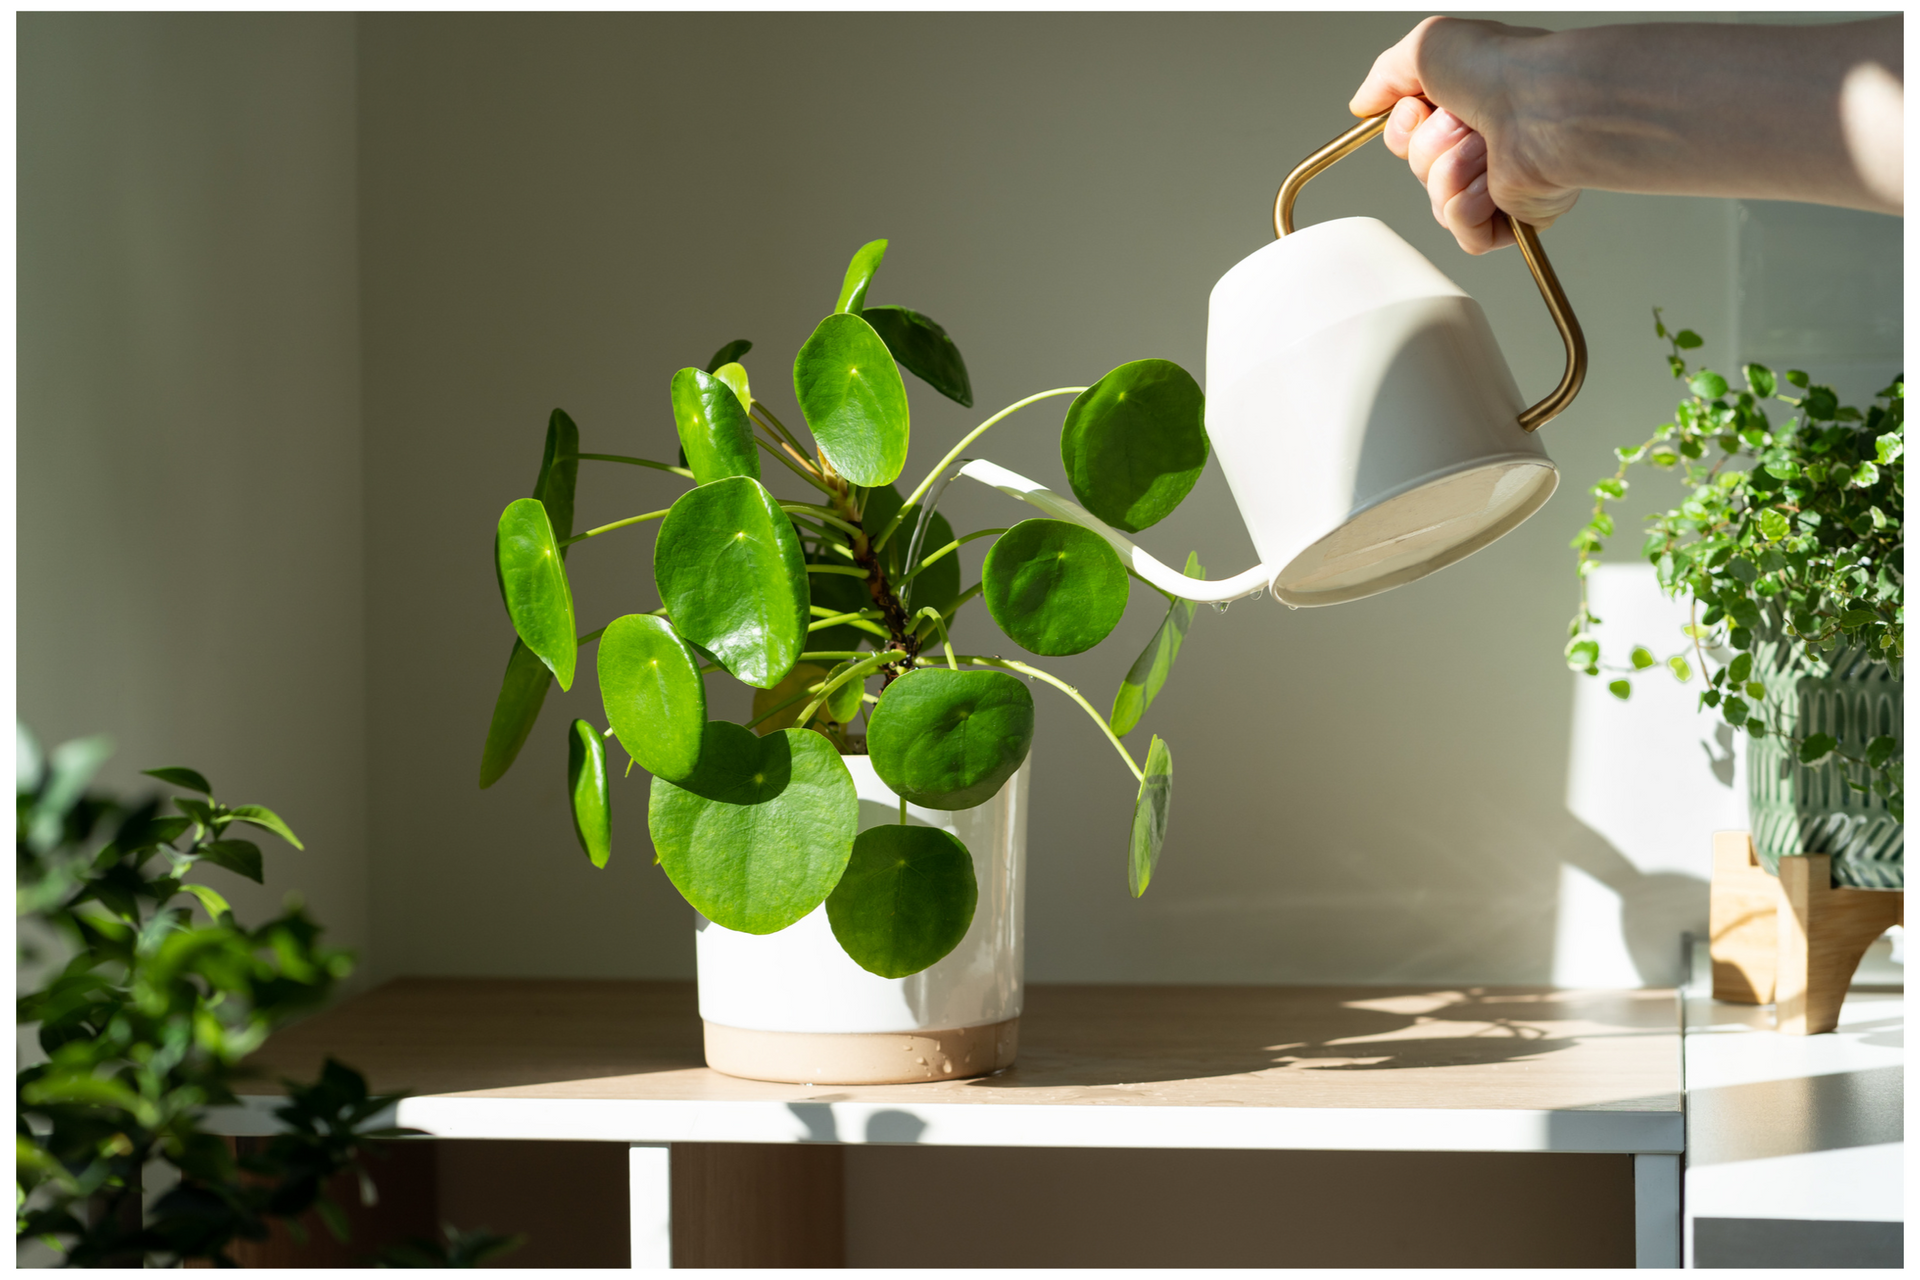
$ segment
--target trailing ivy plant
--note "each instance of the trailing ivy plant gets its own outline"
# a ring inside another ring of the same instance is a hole
[[[1139,762],[1123,742],[1164,685],[1194,609],[1169,597],[1166,619],[1102,716],[1067,682],[1019,658],[956,652],[948,636],[956,613],[978,597],[1004,635],[1033,656],[1062,656],[1093,649],[1112,632],[1127,606],[1130,573],[1107,538],[1079,523],[1041,518],[958,534],[935,508],[953,466],[991,428],[1039,401],[1073,395],[1061,433],[1061,458],[1075,497],[1114,530],[1140,531],[1169,515],[1193,487],[1208,457],[1201,389],[1187,372],[1166,360],[1134,360],[1088,386],[1039,391],[985,418],[903,495],[898,485],[909,450],[909,402],[902,367],[959,405],[972,406],[971,382],[959,350],[938,323],[907,307],[867,305],[866,294],[888,246],[880,239],[855,253],[833,309],[792,360],[793,429],[748,377],[749,341],[729,342],[703,368],[681,368],[668,388],[681,462],[582,451],[575,422],[555,409],[533,493],[506,506],[494,542],[499,585],[516,637],[483,751],[479,785],[488,787],[508,769],[533,727],[551,683],[570,688],[582,648],[592,642],[606,726],[576,718],[568,725],[569,784],[576,837],[595,867],[607,864],[612,838],[609,736],[651,777],[647,819],[657,861],[686,900],[720,926],[761,935],[788,927],[821,905],[843,950],[869,971],[893,978],[926,969],[964,937],[978,897],[969,850],[948,832],[904,823],[906,803],[955,811],[990,801],[1027,757],[1035,712],[1025,678],[1054,687],[1091,715],[1138,783],[1128,854],[1129,888],[1144,893],[1163,847],[1171,792],[1171,752],[1156,734]],[[568,553],[581,542],[656,521],[651,570],[661,606],[625,614],[582,635],[569,583]],[[576,533],[572,514],[578,466],[586,461],[640,466],[691,483],[671,504]],[[854,783],[842,757],[863,753],[902,802],[902,823],[859,832]],[[704,677],[721,671],[756,690],[747,724],[709,719]],[[962,588],[959,548],[992,537],[980,581]]]
[[[243,926],[217,890],[188,878],[205,862],[261,882],[263,851],[240,833],[254,827],[301,848],[288,825],[265,806],[220,804],[199,772],[174,766],[146,773],[183,791],[166,813],[157,799],[128,804],[88,791],[89,780],[110,751],[103,738],[75,740],[45,754],[23,727],[17,735],[17,904],[22,966],[16,1018],[48,1056],[17,1071],[17,1240],[37,1239],[73,1266],[175,1265],[193,1259],[229,1266],[234,1242],[265,1239],[275,1219],[300,1239],[299,1217],[312,1210],[343,1240],[347,1221],[326,1190],[336,1175],[353,1170],[370,1203],[374,1186],[363,1163],[369,1140],[397,1134],[378,1120],[396,1099],[371,1095],[361,1074],[331,1059],[313,1082],[286,1081],[279,1132],[244,1157],[202,1126],[207,1107],[239,1104],[233,1087],[253,1072],[241,1063],[275,1028],[321,1005],[352,966],[348,954],[321,944],[321,929],[296,906],[258,927]],[[465,1252],[433,1244],[415,1248],[396,1265],[465,1265],[476,1244],[509,1243],[483,1232],[460,1240]],[[143,1177],[164,1166],[173,1185],[147,1205]],[[196,924],[189,908],[196,903],[210,920]]]
[[[1754,738],[1783,737],[1802,764],[1834,763],[1850,787],[1882,797],[1896,821],[1903,821],[1903,772],[1897,739],[1882,735],[1851,751],[1823,731],[1802,735],[1766,719],[1767,680],[1779,673],[1756,659],[1756,648],[1767,643],[1803,654],[1861,650],[1899,676],[1904,660],[1904,381],[1897,376],[1866,411],[1840,404],[1834,390],[1793,369],[1781,380],[1770,367],[1748,363],[1740,391],[1711,369],[1690,370],[1684,353],[1704,344],[1692,329],[1669,332],[1656,308],[1656,334],[1667,341],[1669,370],[1688,390],[1669,421],[1638,446],[1616,449],[1618,470],[1592,487],[1593,515],[1574,541],[1582,594],[1565,652],[1572,669],[1608,677],[1615,697],[1630,698],[1633,673],[1662,665],[1681,682],[1691,681],[1696,665],[1706,679],[1699,701]],[[1689,599],[1692,610],[1685,647],[1661,660],[1646,645],[1633,646],[1624,665],[1604,663],[1585,582],[1616,526],[1607,504],[1624,497],[1636,464],[1672,473],[1688,490],[1682,504],[1651,517],[1641,549],[1669,597]],[[1786,405],[1785,419],[1774,423],[1769,405]]]

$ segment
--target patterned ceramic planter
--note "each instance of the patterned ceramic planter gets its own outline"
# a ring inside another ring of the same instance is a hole
[[[1824,853],[1831,855],[1835,885],[1874,889],[1903,889],[1904,827],[1889,814],[1884,799],[1849,787],[1832,758],[1816,766],[1800,765],[1785,741],[1772,735],[1748,742],[1750,816],[1756,853],[1767,870],[1776,876],[1781,856]],[[1902,685],[1884,663],[1870,661],[1863,649],[1842,649],[1830,655],[1798,653],[1790,640],[1765,640],[1755,645],[1755,672],[1769,687],[1763,713],[1769,726],[1800,736],[1822,732],[1835,736],[1843,749],[1859,757],[1872,737],[1890,735],[1903,743]]]

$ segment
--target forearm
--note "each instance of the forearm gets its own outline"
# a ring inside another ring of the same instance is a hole
[[[1539,35],[1517,33],[1499,41],[1509,61],[1500,78],[1511,97],[1516,144],[1538,174],[1564,186],[1621,191],[1803,200],[1899,213],[1898,111],[1887,106],[1902,77],[1900,17],[1822,26],[1651,24],[1601,27]]]

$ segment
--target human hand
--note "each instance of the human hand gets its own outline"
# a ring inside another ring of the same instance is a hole
[[[1548,32],[1489,22],[1429,17],[1379,57],[1349,105],[1354,115],[1368,116],[1392,109],[1383,139],[1393,154],[1407,160],[1414,174],[1427,188],[1434,216],[1470,254],[1482,254],[1514,242],[1509,225],[1495,214],[1501,210],[1537,227],[1546,227],[1575,203],[1580,189],[1551,177],[1554,158],[1547,136],[1544,89],[1553,79],[1543,64]]]

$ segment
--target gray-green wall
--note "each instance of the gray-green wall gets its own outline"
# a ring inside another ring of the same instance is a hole
[[[401,973],[691,976],[691,912],[650,864],[640,777],[618,789],[614,866],[596,873],[573,846],[561,789],[564,720],[599,713],[590,668],[569,697],[554,696],[517,769],[489,793],[474,789],[478,749],[509,642],[487,557],[497,511],[531,485],[547,411],[566,406],[594,451],[670,455],[667,377],[736,335],[752,338],[755,386],[782,405],[790,354],[832,302],[847,254],[874,235],[894,242],[872,298],[928,310],[967,352],[981,412],[965,413],[914,382],[915,475],[984,412],[1150,353],[1203,370],[1207,292],[1221,272],[1266,241],[1273,188],[1291,163],[1344,126],[1347,95],[1409,15],[58,15],[19,19],[19,706],[47,740],[105,728],[121,741],[111,780],[153,763],[194,763],[230,797],[275,804],[309,840],[306,855],[274,850],[260,908],[295,890],[377,976]],[[1131,901],[1121,869],[1132,782],[1079,711],[1041,689],[1030,852],[1029,977],[1097,981],[1539,981],[1551,978],[1564,865],[1599,879],[1660,930],[1701,910],[1706,831],[1676,822],[1661,882],[1567,809],[1575,688],[1558,655],[1575,594],[1567,545],[1611,448],[1664,419],[1673,402],[1647,309],[1706,332],[1708,360],[1727,368],[1736,322],[1760,332],[1731,203],[1590,193],[1545,238],[1593,347],[1588,389],[1546,436],[1564,485],[1542,514],[1494,548],[1419,584],[1337,609],[1291,613],[1267,600],[1201,614],[1149,729],[1173,743],[1178,783],[1169,848],[1150,896]],[[1524,389],[1540,394],[1558,376],[1559,344],[1515,255],[1467,259],[1437,227],[1403,166],[1373,146],[1313,183],[1301,218],[1382,216],[1484,303]],[[1217,576],[1254,559],[1216,466],[1181,511],[1142,539],[1168,561],[1196,548]],[[582,547],[572,562],[585,626],[653,603],[644,531]],[[1056,483],[1058,402],[999,426],[975,452]],[[1106,648],[1051,665],[1101,705],[1157,619],[1144,592]],[[583,522],[661,506],[676,490],[659,474],[588,465],[581,485]],[[966,483],[945,500],[957,523],[998,526],[1021,516],[1009,500]],[[1884,270],[1885,236],[1839,246],[1833,270]],[[1683,797],[1718,787],[1705,753],[1664,785]],[[959,639],[1006,648],[980,615]],[[716,715],[745,707],[736,689],[716,696]]]
[[[17,699],[19,715],[47,744],[105,730],[119,746],[102,779],[121,790],[154,785],[136,770],[175,763],[200,768],[228,803],[261,802],[280,810],[307,844],[302,854],[270,838],[264,889],[210,869],[244,915],[256,919],[296,891],[337,940],[365,951],[371,945],[366,813],[365,604],[354,17],[350,15],[66,14],[17,17]]]

